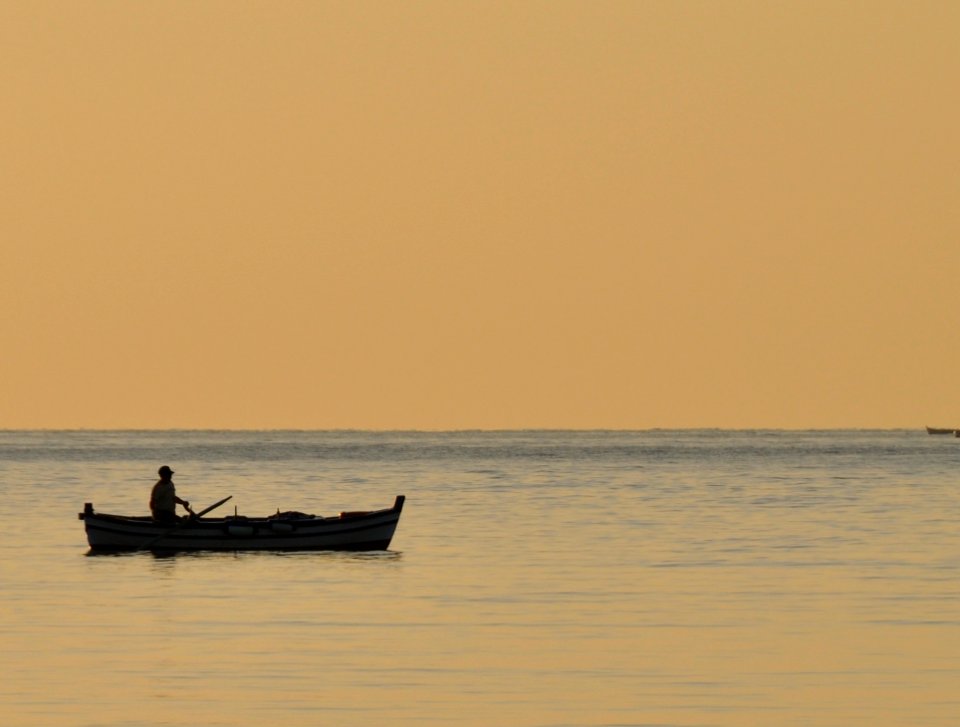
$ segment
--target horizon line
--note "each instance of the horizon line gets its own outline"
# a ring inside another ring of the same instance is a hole
[[[927,426],[798,426],[794,427],[778,426],[698,426],[608,427],[489,427],[435,428],[320,427],[316,428],[292,427],[6,427],[0,426],[0,432],[238,432],[273,432],[386,433],[488,433],[521,432],[606,432],[711,431],[774,431],[791,432],[814,431],[918,431],[926,433]],[[960,428],[942,427],[946,430],[960,431]]]

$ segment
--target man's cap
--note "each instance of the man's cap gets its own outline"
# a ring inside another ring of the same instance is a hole
[[[159,468],[158,473],[160,476],[167,475],[171,475],[175,472],[168,466],[164,465]]]

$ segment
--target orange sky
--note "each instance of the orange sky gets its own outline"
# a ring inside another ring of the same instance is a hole
[[[960,4],[949,2],[442,2],[33,2],[0,4],[2,193],[0,197],[0,427],[451,428],[585,427],[960,427],[960,405],[951,373],[960,351],[955,293],[960,261],[960,43]]]

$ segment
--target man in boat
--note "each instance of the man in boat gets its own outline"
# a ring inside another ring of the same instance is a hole
[[[154,521],[165,523],[177,522],[176,505],[180,504],[192,514],[189,506],[189,502],[178,497],[172,479],[174,472],[169,466],[164,465],[159,468],[158,473],[160,478],[151,490],[150,507]]]

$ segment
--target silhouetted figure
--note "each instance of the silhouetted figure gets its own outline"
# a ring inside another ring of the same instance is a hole
[[[165,523],[174,523],[178,521],[176,513],[176,505],[180,504],[192,514],[189,508],[189,502],[178,497],[172,479],[173,472],[169,466],[163,465],[158,472],[160,478],[151,490],[150,507],[154,521]]]

